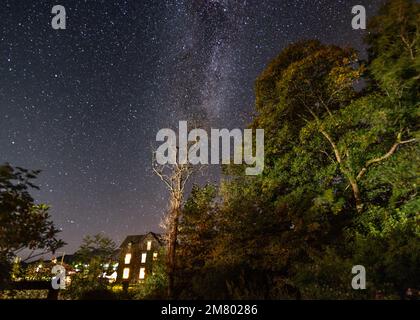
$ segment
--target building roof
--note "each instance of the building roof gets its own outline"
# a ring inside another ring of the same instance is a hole
[[[148,232],[148,233],[141,235],[131,235],[127,236],[120,246],[120,248],[127,246],[130,242],[133,244],[141,243],[148,235],[152,235],[161,245],[163,242],[163,240],[161,235],[153,232]]]

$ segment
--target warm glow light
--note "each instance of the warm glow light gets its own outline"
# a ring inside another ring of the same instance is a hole
[[[109,283],[112,283],[116,281],[117,277],[117,272],[115,271],[110,275],[109,276],[105,274],[105,276],[104,277],[108,279]]]
[[[153,254],[153,259],[154,261],[157,260],[158,254],[159,253],[155,252]]]
[[[123,271],[123,279],[128,279],[129,277],[130,269],[128,268],[124,268]]]
[[[142,279],[146,278],[145,277],[145,268],[143,267],[141,268],[140,269],[139,278]]]
[[[147,254],[146,253],[142,253],[141,258],[141,263],[145,263],[146,261]]]
[[[147,250],[151,250],[152,241],[147,241]]]
[[[131,258],[131,254],[129,253],[128,252],[125,256],[125,264],[130,264]]]

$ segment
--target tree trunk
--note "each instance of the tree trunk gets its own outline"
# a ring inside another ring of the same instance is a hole
[[[166,269],[168,278],[167,299],[174,299],[174,290],[176,263],[176,249],[178,233],[178,226],[180,217],[182,213],[181,208],[182,210],[183,195],[186,183],[194,171],[190,165],[184,165],[176,164],[168,167],[164,165],[160,166],[153,164],[153,170],[158,177],[164,182],[170,193],[169,203],[170,203],[169,209],[165,217],[162,225],[165,230],[166,254]]]
[[[167,239],[168,240],[167,247],[167,263],[168,285],[168,289],[167,291],[168,299],[174,299],[174,284],[176,261],[176,250],[178,230],[179,219],[180,211],[180,207],[177,201],[170,212],[169,225]]]

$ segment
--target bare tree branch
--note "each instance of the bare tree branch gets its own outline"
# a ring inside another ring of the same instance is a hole
[[[381,162],[387,159],[392,156],[400,145],[411,143],[416,141],[416,139],[411,139],[403,141],[401,141],[401,132],[398,136],[397,141],[395,142],[387,153],[380,157],[372,159],[366,162],[364,166],[360,171],[356,177],[356,180],[360,180],[367,171],[370,166],[377,163]]]
[[[338,148],[333,140],[330,136],[324,129],[320,128],[320,131],[329,142],[333,149],[337,161],[340,165],[342,163],[342,159],[339,151]]]

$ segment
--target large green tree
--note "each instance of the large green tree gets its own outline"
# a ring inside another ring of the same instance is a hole
[[[355,51],[310,41],[293,44],[282,51],[266,68],[256,82],[256,115],[250,127],[265,129],[265,170],[261,176],[249,177],[233,166],[225,170],[226,178],[220,189],[221,200],[212,212],[212,222],[200,233],[216,231],[214,239],[207,243],[193,232],[186,236],[198,247],[208,244],[198,257],[205,262],[203,272],[213,271],[212,284],[219,296],[241,298],[369,298],[379,289],[392,297],[420,284],[418,270],[420,263],[420,246],[418,180],[418,166],[420,155],[418,143],[419,71],[419,4],[409,0],[390,0],[381,10],[378,16],[372,19],[367,40],[369,59],[362,64]],[[367,271],[368,291],[356,291],[351,288],[351,267],[360,264],[364,265]],[[206,208],[202,208],[193,225],[206,227]]]

